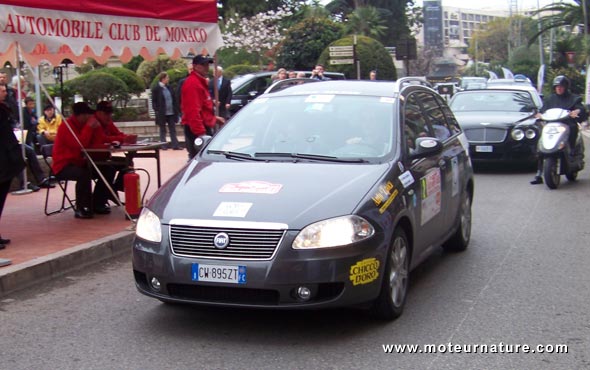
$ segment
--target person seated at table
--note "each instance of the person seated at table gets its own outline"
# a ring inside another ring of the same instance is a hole
[[[62,122],[62,116],[55,112],[55,108],[50,103],[44,106],[43,115],[39,118],[37,126],[37,140],[41,146],[54,143],[57,131]]]
[[[114,145],[131,144],[136,143],[137,135],[131,134],[126,134],[120,131],[113,122],[112,115],[114,110],[110,101],[102,101],[97,104],[95,116],[100,123],[105,137],[105,142]],[[111,167],[117,172],[116,180],[114,182],[114,188],[118,191],[123,191],[123,176],[128,170],[127,160],[125,157],[113,156],[109,158],[112,163]],[[118,200],[113,198],[109,193],[109,198],[118,204]]]
[[[106,185],[99,176],[93,192],[92,191],[92,178],[97,176],[88,164],[87,160],[81,148],[107,148],[103,131],[99,122],[94,115],[95,111],[84,102],[79,102],[74,104],[72,108],[73,114],[59,127],[53,149],[53,159],[52,168],[58,180],[71,180],[76,181],[76,202],[75,217],[85,219],[92,218],[94,213],[101,214],[110,214],[110,209],[107,203],[109,191]],[[112,184],[116,172],[109,166],[97,165],[99,169],[108,183]]]
[[[132,144],[136,143],[137,135],[131,134],[126,134],[119,130],[116,126],[113,121],[112,115],[114,110],[110,101],[102,101],[97,104],[96,112],[95,114],[101,125],[108,141],[112,143],[117,142],[120,144],[127,143]]]

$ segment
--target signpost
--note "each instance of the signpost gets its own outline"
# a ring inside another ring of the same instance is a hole
[[[333,65],[354,64],[354,46],[330,46],[329,48],[330,64]],[[343,57],[351,57],[353,58],[339,59],[334,58],[340,58]]]

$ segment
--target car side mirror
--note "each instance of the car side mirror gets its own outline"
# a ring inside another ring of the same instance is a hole
[[[200,152],[203,147],[207,145],[207,144],[211,139],[212,137],[208,135],[201,135],[194,140],[194,146],[197,152]]]
[[[412,150],[410,154],[410,159],[416,159],[423,158],[442,153],[443,148],[443,144],[439,139],[431,137],[421,137],[416,139],[416,149]]]
[[[258,95],[258,91],[252,90],[254,91],[251,91],[247,94],[252,98],[256,98]]]

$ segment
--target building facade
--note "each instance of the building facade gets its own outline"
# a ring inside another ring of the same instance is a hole
[[[466,55],[466,50],[470,43],[474,32],[482,27],[487,23],[497,18],[505,18],[509,16],[509,10],[504,11],[488,9],[472,9],[444,6],[441,0],[429,0],[423,2],[423,6],[424,24],[418,35],[418,44],[430,49],[438,50],[438,56],[446,58],[455,58],[465,61]]]

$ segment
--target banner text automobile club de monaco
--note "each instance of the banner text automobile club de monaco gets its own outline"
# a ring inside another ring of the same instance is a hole
[[[105,39],[130,41],[194,43],[205,43],[207,39],[207,30],[201,27],[164,26],[147,24],[133,24],[108,21],[102,21],[78,19],[43,17],[8,14],[2,25],[2,32],[6,33],[26,35],[27,34],[54,37],[94,39]],[[113,18],[105,16],[104,18]]]
[[[18,44],[24,56],[33,57],[33,62],[40,62],[39,57],[55,61],[59,57],[80,58],[84,55],[92,56],[117,55],[127,57],[137,55],[152,58],[161,53],[178,56],[189,52],[198,53],[214,53],[223,43],[217,20],[216,1],[168,0],[166,9],[151,3],[146,3],[145,7],[137,8],[135,0],[111,0],[64,2],[60,0],[46,0],[37,4],[30,0],[17,0],[6,5],[5,0],[0,0],[0,54],[5,53]],[[19,2],[25,6],[18,6]]]

